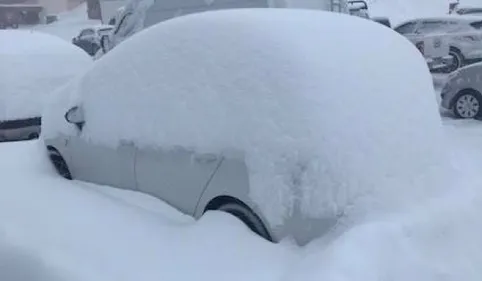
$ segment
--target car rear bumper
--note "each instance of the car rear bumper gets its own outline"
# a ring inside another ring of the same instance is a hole
[[[426,60],[430,70],[434,70],[439,69],[446,67],[451,64],[452,64],[453,60],[453,57],[449,56],[443,56],[445,57],[433,58],[426,58]]]

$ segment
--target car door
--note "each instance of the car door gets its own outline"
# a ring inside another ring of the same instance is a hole
[[[187,214],[193,214],[199,199],[207,184],[212,177],[222,160],[221,155],[211,154],[199,154],[189,150],[181,148],[171,149],[139,149],[136,156],[136,164],[135,169],[138,189],[143,192],[150,194],[164,201]]]
[[[90,120],[86,122],[81,121],[77,123],[77,134],[71,135],[68,139],[67,144],[67,148],[71,157],[71,165],[70,170],[74,179],[90,182],[103,185],[107,185],[127,189],[136,189],[134,167],[134,162],[136,150],[133,143],[125,141],[120,143],[117,147],[99,144],[87,138],[83,133],[85,128],[89,126],[89,122],[95,122],[95,120]],[[83,116],[81,120],[85,120]]]

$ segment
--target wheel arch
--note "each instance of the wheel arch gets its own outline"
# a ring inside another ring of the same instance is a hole
[[[459,97],[465,94],[474,94],[482,100],[482,93],[475,89],[471,88],[464,88],[460,90],[459,90],[452,100],[451,99],[450,108],[453,109],[454,107],[456,102]]]

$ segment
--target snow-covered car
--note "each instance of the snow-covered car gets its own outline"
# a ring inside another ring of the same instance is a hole
[[[449,50],[450,64],[444,68],[444,72],[451,72],[456,70],[464,65],[476,62],[482,60],[482,18],[473,16],[457,16],[449,15],[444,17],[424,18],[411,20],[403,23],[393,29],[406,37],[414,43],[421,42],[426,46],[431,46],[438,41],[441,47],[448,44]],[[436,57],[426,51],[424,55],[431,58]],[[425,42],[425,38],[432,38],[434,43],[429,42]]]
[[[479,118],[482,114],[482,63],[477,63],[462,68],[457,71],[450,74],[441,92],[441,106],[446,109],[450,110],[459,118]]]
[[[186,214],[199,218],[207,211],[224,211],[238,218],[258,235],[275,242],[289,236],[302,245],[330,230],[344,215],[353,212],[362,217],[366,203],[371,208],[392,208],[410,199],[398,194],[408,186],[420,193],[439,185],[444,161],[437,140],[442,137],[440,118],[433,94],[432,78],[421,55],[406,39],[384,26],[356,17],[342,16],[336,13],[297,9],[234,9],[187,15],[163,22],[133,36],[94,64],[91,70],[58,92],[42,116],[42,137],[53,166],[63,177],[147,193],[164,201]],[[367,197],[375,189],[395,200]]]
[[[451,14],[462,15],[481,16],[482,16],[482,7],[468,7],[462,6],[460,7],[456,7],[451,13]]]
[[[107,25],[98,25],[100,26],[95,26],[83,29],[76,37],[72,38],[72,43],[87,52],[90,56],[94,56],[100,48],[100,41],[103,36],[107,36],[113,31],[113,26]]]
[[[1,63],[0,72],[0,141],[7,141],[31,139],[37,138],[40,133],[40,118],[43,108],[43,104],[48,97],[56,88],[66,84],[70,79],[84,70],[92,64],[92,59],[82,51],[57,37],[38,32],[5,30],[0,32],[0,59]]]

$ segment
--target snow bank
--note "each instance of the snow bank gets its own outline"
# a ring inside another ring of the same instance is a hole
[[[55,174],[40,143],[34,142],[8,143],[0,145],[2,180],[0,188],[0,233],[4,234],[6,246],[14,252],[3,253],[12,258],[8,265],[23,264],[25,272],[32,268],[40,275],[24,281],[61,281],[55,276],[64,277],[64,281],[131,281],[186,280],[239,281],[252,280],[273,281],[280,280],[286,269],[295,257],[291,249],[270,243],[253,234],[246,226],[232,216],[222,213],[210,213],[197,222],[192,218],[181,214],[159,200],[140,194],[132,197],[130,192],[102,187],[75,181],[66,181]],[[2,278],[2,242],[0,242],[0,281],[21,281],[25,280]],[[57,273],[49,279],[41,279],[43,273]]]
[[[0,32],[0,76],[0,120],[33,117],[40,116],[46,98],[58,87],[65,84],[73,77],[91,66],[92,61],[87,54],[78,48],[50,35],[34,32],[5,30]]]
[[[204,152],[226,153],[232,149],[243,150],[250,174],[251,195],[272,225],[282,224],[298,204],[305,216],[320,217],[352,213],[364,216],[366,210],[392,210],[421,199],[447,186],[447,174],[440,120],[430,74],[421,55],[405,38],[378,24],[351,16],[315,11],[273,9],[213,12],[181,17],[145,30],[119,46],[97,63],[93,70],[65,89],[72,97],[55,101],[44,117],[44,138],[56,137],[59,133],[71,134],[76,132],[63,121],[63,114],[73,105],[81,103],[85,109],[86,123],[82,136],[94,142],[114,147],[122,140],[133,140],[140,146],[185,147]]]
[[[7,281],[46,281],[77,280],[71,278],[67,279],[63,279],[56,268],[51,268],[41,259],[42,254],[34,253],[29,249],[25,249],[21,247],[12,245],[11,241],[8,241],[1,236],[0,243],[0,280]]]

